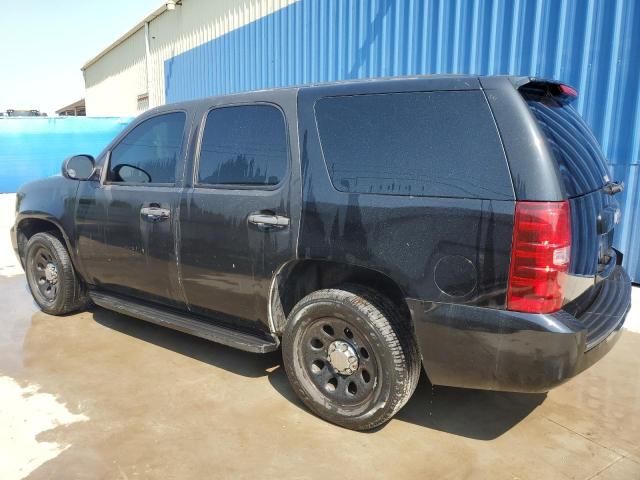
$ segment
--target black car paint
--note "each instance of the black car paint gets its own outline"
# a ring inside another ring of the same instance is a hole
[[[616,288],[604,288],[607,278],[571,276],[573,310],[550,315],[528,315],[505,311],[515,200],[556,201],[567,199],[557,168],[529,110],[514,86],[526,80],[503,77],[436,76],[399,79],[348,82],[232,95],[160,107],[147,112],[121,133],[96,160],[97,172],[94,181],[80,182],[58,177],[25,185],[18,194],[17,217],[12,237],[17,251],[22,223],[35,218],[53,223],[62,233],[78,273],[93,288],[134,296],[150,305],[158,304],[208,317],[213,324],[232,325],[244,330],[278,334],[282,325],[273,318],[285,315],[277,297],[283,276],[305,261],[357,267],[392,281],[407,301],[426,370],[435,384],[520,391],[543,391],[570,377],[604,354],[614,342],[629,307],[630,284],[621,267],[615,269]],[[444,90],[483,90],[499,132],[513,183],[513,199],[441,198],[347,193],[333,188],[323,157],[314,114],[314,102],[324,96]],[[289,137],[290,165],[288,176],[275,188],[214,188],[194,185],[194,174],[204,119],[211,108],[256,103],[272,103],[285,113]],[[174,186],[126,186],[105,184],[105,170],[110,150],[139,123],[155,115],[179,109],[188,113],[185,139]],[[579,300],[589,296],[591,306],[606,294],[607,305],[616,305],[617,324],[609,325],[602,342],[585,353],[588,331],[581,321],[588,309]],[[291,218],[287,229],[265,230],[248,223],[248,214],[261,211]],[[170,211],[168,222],[148,223],[140,217],[140,208],[154,204]]]
[[[274,275],[280,267],[295,259],[301,208],[300,197],[300,173],[298,140],[296,131],[297,117],[296,90],[264,92],[253,96],[249,94],[224,97],[200,104],[196,137],[204,128],[204,120],[209,110],[226,106],[259,103],[277,106],[285,116],[290,154],[288,173],[279,185],[266,187],[224,188],[196,184],[193,172],[197,171],[198,151],[194,150],[185,180],[180,210],[179,254],[183,285],[189,308],[196,314],[223,316],[231,321],[240,322],[244,328],[269,329],[269,301]],[[248,223],[248,216],[260,212],[289,218],[289,228],[268,228]]]
[[[522,98],[513,85],[518,80],[507,77],[481,77],[479,81],[485,93],[498,127],[508,161],[515,193],[516,200],[539,201],[560,201],[566,199],[566,192],[560,180],[560,173],[556,163],[539,130],[536,122]]]
[[[336,95],[350,95],[442,89],[449,91],[479,89],[478,79],[454,78],[429,80],[403,80],[328,86],[301,91],[299,96],[300,110],[300,137],[302,142],[303,198],[304,205],[299,257],[309,259],[323,259],[362,266],[381,272],[394,280],[407,297],[437,302],[456,302],[504,308],[513,224],[514,199],[510,201],[490,199],[429,197],[347,193],[336,190],[331,183],[323,157],[315,123],[313,107],[318,98]],[[456,274],[452,275],[452,268],[457,265]],[[438,285],[438,271],[443,278]]]
[[[438,384],[482,389],[525,392],[545,392],[563,383],[593,364],[611,349],[617,340],[630,306],[630,278],[621,266],[614,266],[610,276],[591,291],[554,314],[533,314],[491,310],[468,305],[436,303],[410,299],[409,303],[423,355],[423,362],[432,382]]]
[[[19,227],[29,223],[42,222],[55,226],[61,234],[70,252],[74,254],[76,244],[74,218],[76,198],[76,193],[81,183],[69,180],[61,176],[56,176],[30,182],[22,186],[16,195],[16,218],[11,231],[12,245],[21,262],[23,261],[19,247],[24,247],[25,239],[21,236]],[[78,261],[76,256],[72,254],[72,260],[76,266]]]

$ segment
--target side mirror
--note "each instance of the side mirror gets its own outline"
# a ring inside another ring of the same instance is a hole
[[[72,156],[64,160],[62,167],[62,175],[67,178],[73,180],[85,181],[91,179],[95,172],[95,159],[90,155],[83,154]]]
[[[112,172],[114,176],[113,180],[118,182],[137,183],[151,183],[151,177],[148,172],[138,167],[127,164],[120,164],[113,168]]]

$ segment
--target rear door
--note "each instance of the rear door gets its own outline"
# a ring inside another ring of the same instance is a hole
[[[180,249],[182,280],[189,307],[195,313],[231,322],[237,327],[261,330],[268,329],[269,293],[273,276],[279,267],[294,257],[299,217],[299,202],[295,202],[295,183],[297,167],[292,163],[291,147],[293,140],[284,107],[270,103],[227,104],[220,102],[204,113],[200,147],[196,156],[191,189],[187,190],[183,198],[180,221]],[[295,101],[290,105],[291,115],[295,115]]]
[[[612,248],[614,229],[620,218],[620,209],[614,195],[621,189],[611,180],[608,166],[599,145],[588,127],[571,103],[575,98],[575,93],[572,89],[554,84],[549,84],[544,88],[521,88],[521,92],[540,129],[557,163],[563,184],[570,203],[572,235],[571,260],[569,273],[596,281],[607,277],[616,262],[616,254]]]

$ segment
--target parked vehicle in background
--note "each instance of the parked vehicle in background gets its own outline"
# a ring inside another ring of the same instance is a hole
[[[7,117],[36,117],[47,116],[47,114],[36,109],[26,110],[7,109],[4,113]]]
[[[19,192],[13,241],[35,300],[45,312],[59,315],[83,308],[91,301],[103,307],[254,353],[283,348],[284,367],[295,391],[310,410],[333,423],[359,430],[371,429],[387,421],[412,397],[422,365],[433,384],[522,392],[544,392],[574,376],[598,360],[614,345],[630,305],[631,284],[611,243],[620,212],[615,196],[623,186],[611,180],[599,147],[572,105],[576,91],[556,82],[520,77],[435,76],[346,82],[239,94],[168,105],[144,113],[116,138],[97,159],[82,154],[64,161],[63,176],[26,184]]]

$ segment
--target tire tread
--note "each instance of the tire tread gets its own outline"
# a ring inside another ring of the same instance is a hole
[[[420,357],[412,327],[408,319],[403,318],[398,309],[388,298],[373,289],[355,284],[345,284],[338,287],[315,291],[298,302],[290,314],[290,319],[306,306],[312,303],[322,301],[332,301],[347,306],[367,318],[383,339],[393,359],[396,382],[392,387],[392,394],[387,404],[374,415],[361,420],[351,419],[328,418],[305,394],[299,381],[288,371],[294,368],[287,368],[287,372],[295,389],[305,404],[316,414],[342,426],[357,430],[370,430],[387,422],[404,406],[411,397],[417,386],[420,376]],[[291,328],[285,328],[285,342],[291,334]],[[289,321],[287,327],[293,322]]]
[[[34,294],[34,298],[44,312],[54,315],[62,315],[82,309],[88,305],[89,301],[85,285],[78,277],[70,257],[66,248],[56,236],[47,232],[41,232],[33,235],[29,240],[26,247],[25,262],[28,262],[30,251],[36,243],[40,242],[49,247],[60,262],[60,271],[58,276],[59,280],[62,284],[58,291],[63,296],[63,300],[58,302],[54,305],[46,305],[40,304]]]

